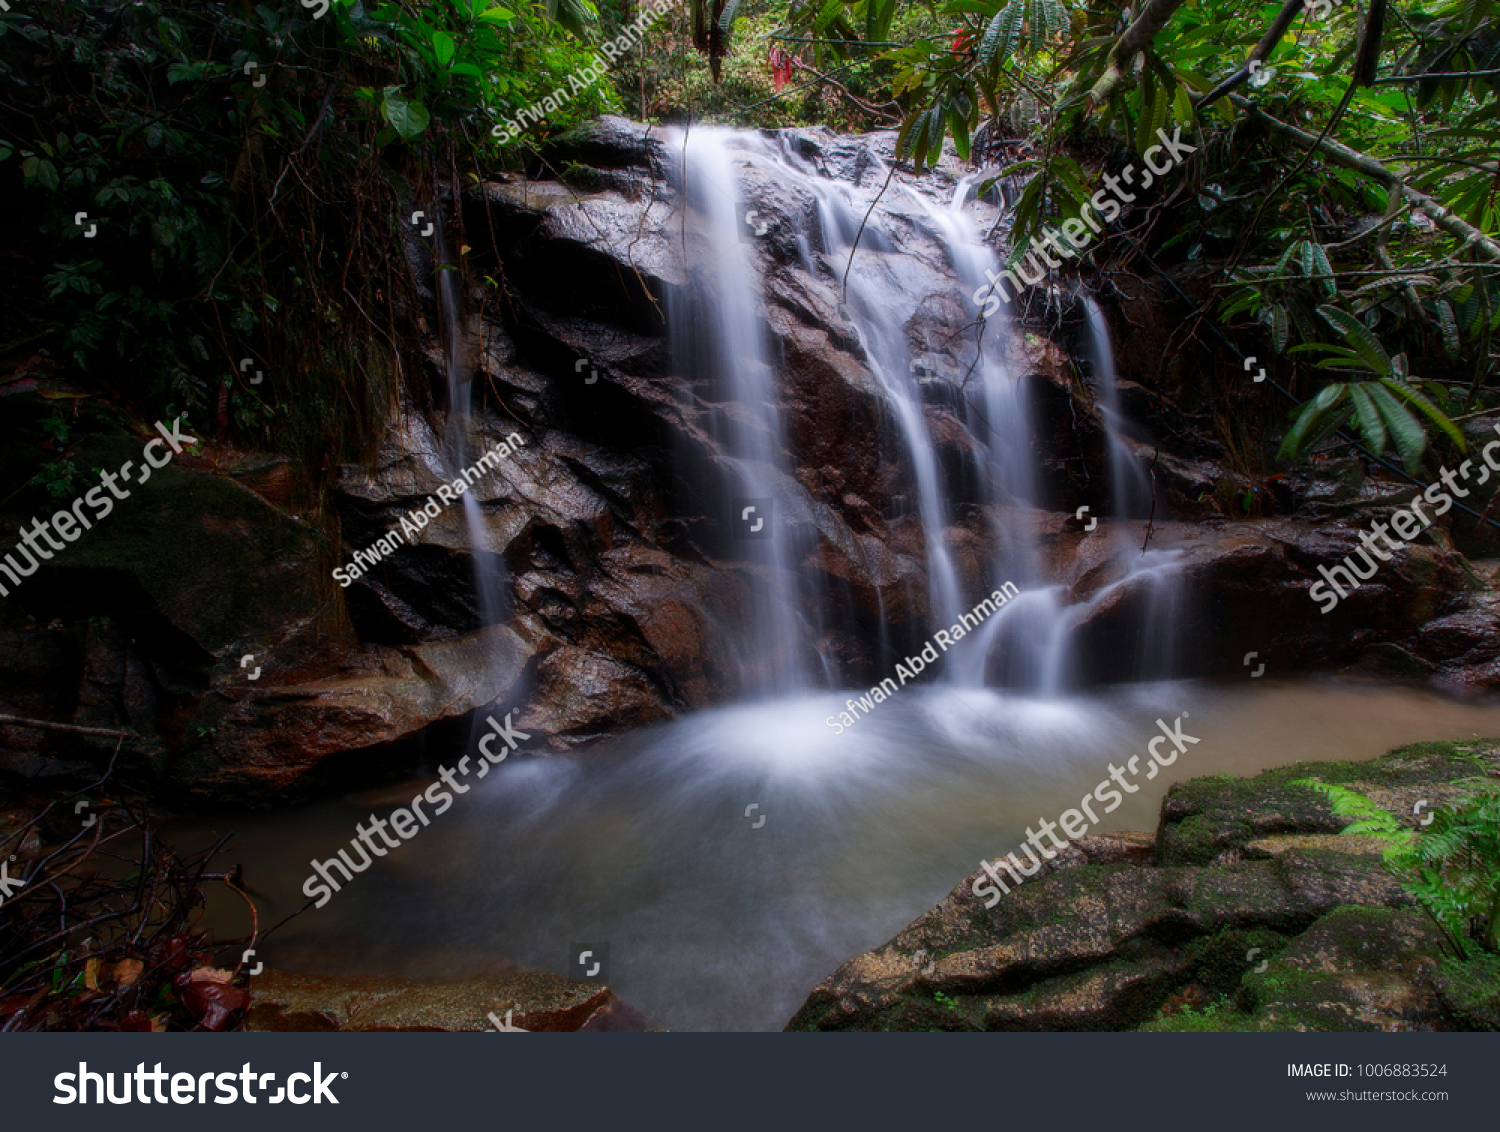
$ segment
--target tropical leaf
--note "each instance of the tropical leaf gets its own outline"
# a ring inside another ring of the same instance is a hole
[[[1349,344],[1366,362],[1369,367],[1382,377],[1389,377],[1392,373],[1391,359],[1382,345],[1360,320],[1337,307],[1322,305],[1317,308],[1320,315],[1331,325],[1342,333]]]
[[[1348,385],[1334,384],[1326,387],[1311,401],[1299,407],[1294,421],[1278,451],[1278,458],[1289,461],[1301,458],[1320,439],[1335,428],[1353,412],[1353,408],[1348,402]]]
[[[545,0],[545,11],[548,18],[554,21],[576,36],[584,38],[597,22],[598,17],[596,8],[587,0]]]
[[[1396,396],[1415,406],[1447,435],[1451,439],[1461,452],[1467,451],[1467,442],[1462,432],[1446,413],[1440,409],[1418,390],[1403,382],[1387,379],[1380,383]]]
[[[1427,437],[1419,422],[1402,406],[1382,384],[1367,383],[1366,388],[1384,420],[1408,473],[1416,475],[1421,471],[1421,457],[1427,445]]]
[[[984,69],[994,71],[1004,66],[1019,39],[1025,8],[1025,0],[1008,0],[1007,4],[991,20],[980,43],[978,54],[979,63]]]
[[[1349,387],[1350,397],[1355,409],[1356,418],[1361,432],[1371,450],[1378,453],[1385,449],[1387,442],[1387,431],[1379,413],[1369,394],[1362,384],[1354,384]]]
[[[1274,347],[1278,353],[1285,352],[1289,338],[1289,327],[1286,309],[1278,303],[1270,307],[1271,323]]]
[[[385,88],[381,109],[383,116],[404,140],[410,140],[421,134],[430,122],[430,115],[420,101],[408,99],[397,85]]]
[[[1452,306],[1447,300],[1439,300],[1435,303],[1442,334],[1444,351],[1450,359],[1457,360],[1461,354],[1462,344],[1457,322]]]

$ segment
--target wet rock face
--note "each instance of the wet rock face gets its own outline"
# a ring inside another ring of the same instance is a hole
[[[425,505],[453,474],[442,454],[446,385],[436,333],[424,343],[429,364],[368,466],[337,468],[323,523],[286,462],[224,451],[180,459],[141,488],[130,517],[114,516],[0,603],[0,713],[133,731],[125,759],[167,787],[235,805],[263,805],[326,792],[411,763],[422,730],[482,710],[516,708],[540,748],[557,749],[735,697],[755,662],[744,642],[752,595],[767,584],[729,522],[730,457],[713,426],[727,408],[691,358],[673,358],[664,319],[691,282],[699,219],[683,215],[674,155],[657,131],[609,117],[558,144],[547,160],[567,181],[501,178],[473,186],[460,201],[472,348],[473,454],[518,433],[526,442],[472,487],[479,551],[460,503],[449,504],[345,589],[329,576]],[[1246,486],[1182,389],[1153,388],[1122,337],[1122,402],[1135,421],[1134,451],[1154,461],[1158,510],[1151,545],[1185,550],[1189,598],[1170,675],[1239,672],[1235,659],[1256,650],[1275,674],[1342,667],[1472,689],[1500,686],[1500,627],[1487,580],[1444,544],[1413,543],[1325,617],[1307,594],[1319,571],[1356,549],[1354,529],[1388,513],[1399,494],[1354,464],[1332,462],[1278,488],[1298,517],[1225,522]],[[765,331],[790,471],[779,521],[801,551],[798,619],[823,635],[806,641],[862,686],[889,674],[879,641],[904,654],[933,632],[916,481],[888,403],[843,304],[843,262],[804,266],[793,236],[813,205],[800,190],[749,170],[744,193],[769,226],[753,251],[765,284]],[[921,410],[956,520],[945,534],[965,596],[986,592],[994,577],[996,516],[1012,503],[980,507],[980,456],[961,422],[963,368],[951,344],[974,319],[942,251],[910,204],[898,206],[891,237],[862,241],[854,272],[897,263],[930,296],[900,329],[920,369]],[[1075,312],[1055,335],[1018,335],[1015,362],[1035,409],[1028,445],[1041,456],[1033,525],[1049,577],[1089,600],[1119,578],[1107,560],[1109,524],[1088,535],[1072,517],[1076,506],[1098,502],[1108,443],[1092,390],[1074,377]],[[1086,612],[1076,649],[1085,683],[1128,679],[1138,628],[1152,617],[1148,589],[1127,585]],[[873,200],[893,135],[846,138],[812,129],[790,136],[791,148]],[[0,727],[0,769],[30,777],[66,773],[105,756],[54,734]],[[42,464],[31,440],[47,407],[35,394],[14,395],[0,424],[0,468],[8,482],[26,482]],[[79,465],[117,466],[142,444],[123,416],[85,402]],[[492,599],[504,626],[485,631],[475,572],[500,579]],[[933,174],[937,198],[952,194],[953,168]],[[23,514],[0,515],[5,546]]]
[[[1335,817],[1320,794],[1291,782],[1309,776],[1358,790],[1397,814],[1411,814],[1411,800],[1451,798],[1474,769],[1449,743],[1404,748],[1370,764],[1302,764],[1243,780],[1222,776],[1191,780],[1168,792],[1157,833],[1106,835],[1082,839],[987,910],[971,888],[987,874],[979,871],[883,947],[852,959],[815,989],[787,1026],[787,1030],[1077,1030],[1192,1029],[1417,1030],[1498,1028],[1493,1003],[1500,1002],[1500,966],[1490,957],[1458,963],[1445,959],[1440,933],[1382,865],[1379,846],[1370,839],[1335,835],[1348,821]],[[1483,756],[1500,769],[1500,749]]]

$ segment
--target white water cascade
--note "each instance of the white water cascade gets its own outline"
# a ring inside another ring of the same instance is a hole
[[[1118,519],[1147,519],[1151,500],[1151,487],[1148,476],[1123,439],[1126,420],[1120,406],[1112,340],[1102,309],[1092,296],[1084,294],[1081,299],[1087,314],[1089,359],[1098,405],[1106,427],[1109,458],[1110,514]]]
[[[945,340],[910,342],[907,329],[938,296],[966,304],[1000,262],[980,237],[967,177],[945,201],[889,176],[888,162],[867,148],[856,184],[832,178],[791,137],[699,127],[669,134],[666,151],[677,156],[676,182],[686,201],[684,248],[691,284],[667,309],[678,375],[712,405],[714,433],[730,454],[722,497],[773,500],[774,537],[745,542],[755,582],[745,655],[770,661],[757,675],[746,660],[746,692],[770,695],[808,687],[821,626],[805,611],[823,608],[838,595],[819,593],[814,573],[803,566],[817,536],[809,518],[819,505],[799,483],[778,409],[778,377],[767,348],[762,263],[748,225],[764,226],[741,183],[746,168],[810,206],[773,219],[793,225],[803,267],[831,289],[879,386],[891,434],[917,488],[910,506],[923,532],[929,618],[933,631],[950,625],[991,590],[1013,581],[1023,594],[941,658],[937,678],[959,686],[999,685],[1055,694],[1072,685],[1076,670],[1069,653],[1073,628],[1119,587],[1149,585],[1152,626],[1141,628],[1135,660],[1138,672],[1164,675],[1176,601],[1174,555],[1141,551],[1124,520],[1145,520],[1151,497],[1144,471],[1125,445],[1107,329],[1095,303],[1088,299],[1093,377],[1109,437],[1109,536],[1123,575],[1085,603],[1069,603],[1063,586],[1045,577],[1039,543],[1039,452],[1009,320],[1000,314]],[[950,543],[955,492],[939,459],[924,404],[935,399],[953,409],[981,454],[979,494],[992,523],[995,549],[982,590],[965,594]],[[854,678],[823,664],[823,682],[835,687]]]
[[[448,407],[441,452],[448,480],[457,479],[472,460],[472,361],[469,350],[468,326],[463,313],[461,274],[453,256],[440,215],[435,220],[434,245],[438,307],[441,319]],[[501,560],[494,552],[475,492],[466,491],[459,497],[474,565],[476,592],[482,629],[501,623],[506,614],[503,590],[505,582]]]

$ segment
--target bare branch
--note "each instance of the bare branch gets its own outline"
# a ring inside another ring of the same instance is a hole
[[[35,729],[57,731],[113,738],[131,737],[128,731],[94,728],[25,718],[8,715],[0,715],[0,724],[10,724]]]
[[[1500,244],[1481,230],[1467,223],[1430,196],[1411,186],[1397,174],[1378,161],[1327,137],[1320,138],[1267,114],[1252,101],[1239,96],[1231,96],[1235,104],[1246,111],[1252,120],[1319,152],[1336,164],[1383,183],[1393,192],[1398,192],[1419,211],[1430,217],[1439,228],[1468,245],[1472,245],[1489,260],[1500,263]]]

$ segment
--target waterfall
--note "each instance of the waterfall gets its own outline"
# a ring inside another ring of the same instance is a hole
[[[455,480],[470,463],[472,420],[472,365],[468,328],[463,314],[461,270],[452,254],[440,213],[433,221],[436,284],[448,402],[448,412],[440,451],[447,480]],[[499,624],[505,615],[502,562],[492,549],[475,491],[466,491],[459,497],[474,568],[481,629]]]
[[[759,281],[740,233],[739,194],[729,130],[697,129],[669,143],[680,159],[677,181],[688,207],[702,222],[696,229],[691,283],[681,295],[668,296],[668,318],[674,360],[689,386],[700,387],[710,410],[709,427],[732,461],[725,471],[728,490],[719,492],[718,512],[738,538],[752,573],[751,640],[741,656],[742,686],[751,694],[769,694],[807,687],[808,679],[797,614],[803,589],[796,569],[801,525],[789,521],[807,508],[803,493],[795,481],[777,406],[777,390],[762,324]]]
[[[1123,439],[1125,418],[1120,408],[1112,340],[1102,309],[1092,296],[1086,293],[1081,296],[1087,317],[1089,358],[1098,407],[1104,422],[1107,438],[1110,489],[1109,496],[1109,514],[1119,519],[1146,519],[1149,511],[1152,493],[1148,476]]]
[[[742,536],[744,515],[729,514],[731,502],[769,501],[771,535],[739,543],[752,585],[742,672],[746,692],[777,695],[811,686],[811,658],[822,631],[818,611],[848,597],[819,591],[818,572],[809,565],[820,537],[815,518],[823,506],[796,478],[796,461],[778,411],[778,376],[768,349],[762,263],[741,171],[749,169],[804,206],[764,218],[790,225],[802,267],[829,291],[879,389],[883,423],[916,489],[904,505],[920,526],[926,561],[925,621],[933,631],[951,626],[981,597],[1011,581],[1024,592],[940,657],[937,679],[964,688],[1000,685],[1058,695],[1076,681],[1070,641],[1078,624],[1123,587],[1148,586],[1151,627],[1139,627],[1133,667],[1136,674],[1169,670],[1176,594],[1175,554],[1134,550],[1123,520],[1146,518],[1151,496],[1145,473],[1126,445],[1107,327],[1096,303],[1087,298],[1092,377],[1108,437],[1109,538],[1120,576],[1085,603],[1071,602],[1067,587],[1045,578],[1039,534],[1041,465],[1031,405],[1013,359],[1018,353],[1009,319],[998,313],[957,334],[934,336],[921,314],[935,301],[964,301],[1002,266],[967,209],[974,183],[965,177],[946,202],[889,175],[889,164],[872,147],[862,150],[853,182],[828,176],[816,155],[790,131],[767,135],[698,127],[667,134],[683,202],[682,241],[688,285],[669,297],[667,312],[674,364],[725,453],[722,482],[704,493]],[[995,546],[976,593],[967,594],[949,539],[955,524],[954,489],[939,458],[926,406],[933,401],[950,408],[964,428],[978,458],[978,494]],[[898,660],[881,625],[882,663],[887,670]],[[846,677],[824,663],[824,683],[837,687]]]

